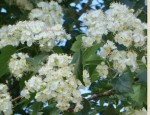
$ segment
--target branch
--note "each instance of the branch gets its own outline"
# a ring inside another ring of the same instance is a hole
[[[22,98],[24,97],[21,96],[19,96],[11,100],[12,104],[13,103]]]
[[[94,94],[90,97],[86,99],[88,100],[92,100],[100,97],[110,96],[112,92],[112,89],[111,89],[109,90],[108,90],[102,93],[98,94]]]
[[[93,100],[97,98],[109,96],[111,95],[113,90],[111,89],[104,92],[99,94],[93,94],[91,97],[87,98],[88,101]],[[68,108],[67,112],[69,112],[73,111],[75,107],[72,107]]]
[[[79,18],[82,14],[86,12],[86,10],[90,9],[90,5],[92,1],[89,0],[87,4],[78,12],[76,12],[75,19],[79,19]],[[80,28],[80,24],[78,20],[75,22],[75,25],[79,28]]]

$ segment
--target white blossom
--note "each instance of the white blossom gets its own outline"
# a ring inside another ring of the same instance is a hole
[[[113,68],[119,72],[120,73],[121,73],[125,70],[127,66],[130,66],[131,71],[133,72],[138,68],[137,59],[137,54],[135,52],[127,51],[129,52],[123,51],[114,50],[110,55],[109,60],[113,62]]]
[[[31,13],[29,15],[30,20],[38,19],[39,20],[44,22],[50,26],[54,26],[56,24],[62,24],[62,20],[63,14],[61,6],[56,2],[54,1],[50,1],[52,2],[47,3],[49,2],[39,2],[37,5],[38,8],[31,10]]]
[[[30,89],[30,92],[40,91],[39,90],[43,87],[41,86],[45,84],[42,83],[42,79],[40,77],[32,76],[30,80],[29,78],[28,82],[25,81],[25,85],[27,86],[27,89]]]
[[[137,61],[137,54],[134,52],[129,51],[128,53],[127,51],[127,56],[128,60],[127,65],[130,66],[131,66],[131,71],[133,72],[138,68]]]
[[[130,30],[126,30],[128,31],[124,31],[117,33],[119,34],[116,34],[114,38],[117,43],[122,44],[127,47],[131,46],[132,42],[134,39],[132,34],[134,33]]]
[[[108,67],[104,62],[100,62],[102,63],[100,64],[96,67],[96,71],[100,74],[98,75],[101,76],[105,78],[107,78],[108,72]]]
[[[136,110],[130,107],[125,107],[125,111],[120,115],[147,115],[147,112],[145,108],[139,109],[141,110]]]
[[[108,40],[107,41],[106,45],[105,43],[104,45],[101,49],[100,54],[101,57],[106,58],[111,52],[113,50],[117,48],[113,42]]]
[[[27,63],[26,58],[30,57],[26,54],[22,53],[16,53],[12,55],[8,65],[9,67],[9,69],[13,76],[17,78],[15,79],[19,79],[23,77],[24,73],[29,71],[29,65]]]
[[[48,51],[52,49],[53,47],[57,45],[55,42],[58,41],[60,42],[71,39],[70,35],[66,33],[61,24],[58,24],[51,27],[47,26],[44,22],[38,21],[20,21],[15,25],[6,27],[2,27],[0,30],[0,48],[5,47],[3,46],[9,45],[18,46],[20,42],[22,44],[27,44],[28,47],[32,46],[34,44],[39,44],[39,45],[42,51],[43,50]]]
[[[143,56],[141,60],[145,65],[147,61],[146,60],[146,56]]]
[[[87,37],[82,37],[82,40],[83,46],[88,47],[92,46],[94,42],[100,43],[102,38],[103,33],[104,34],[108,34],[106,33],[108,32],[106,26],[107,28],[107,23],[105,18],[106,18],[103,12],[101,11],[103,10],[93,10],[95,11],[91,11],[87,12],[87,13],[84,18],[84,22],[87,27],[88,25],[87,32]]]
[[[135,14],[133,9],[130,9],[125,5],[118,3],[112,3],[109,8],[106,12],[102,12],[102,10],[96,10],[88,11],[85,15],[84,19],[84,23],[87,27],[87,31],[86,36],[82,36],[82,43],[85,48],[93,46],[95,44],[101,43],[103,45],[100,47],[100,51],[99,54],[102,58],[107,59],[113,64],[113,70],[114,70],[120,73],[124,72],[126,69],[128,65],[133,73],[138,67],[137,60],[138,56],[136,53],[135,49],[140,48],[142,49],[140,50],[147,50],[141,47],[147,46],[146,45],[146,41],[147,37],[144,32],[147,28],[147,25],[137,18]],[[120,50],[122,46],[125,46],[126,50]],[[100,64],[97,68],[101,69],[101,68]],[[107,37],[109,40],[106,41]],[[143,60],[144,63],[144,57],[142,60]],[[102,40],[102,36],[104,36],[103,38]]]
[[[8,45],[17,46],[19,45],[19,40],[21,35],[20,30],[20,29],[13,25],[9,25],[7,26],[3,26],[0,30],[0,49]]]
[[[30,97],[30,93],[28,89],[23,89],[20,94],[22,96],[26,98],[27,99],[31,98]]]
[[[90,47],[95,43],[101,43],[103,34],[104,35],[106,35],[109,33],[107,32],[112,32],[115,37],[114,38],[115,42],[123,45],[127,47],[133,46],[137,48],[138,47],[142,47],[146,42],[147,35],[146,37],[143,30],[147,29],[146,24],[141,22],[133,13],[135,11],[132,9],[130,9],[125,5],[117,3],[112,3],[107,11],[107,12],[104,13],[100,10],[96,10],[88,11],[84,18],[84,23],[87,27],[87,32],[86,36],[82,37],[82,41],[83,45],[85,48]]]
[[[0,113],[3,112],[4,114],[5,115],[9,115],[13,114],[12,107],[11,98],[8,92],[7,93],[8,87],[6,85],[2,84],[0,84]]]
[[[91,84],[90,77],[90,76],[87,70],[83,70],[83,80],[86,86],[87,86]]]
[[[76,104],[75,109],[76,112],[83,108],[83,105],[81,105],[81,101],[82,101],[81,95],[78,89],[78,87],[83,86],[79,80],[78,80],[74,74],[74,65],[70,64],[72,59],[72,57],[64,54],[53,54],[49,56],[47,60],[47,63],[45,64],[40,68],[37,76],[32,76],[29,80],[25,82],[26,87],[25,88],[20,94],[26,98],[29,98],[29,93],[27,92],[33,93],[31,92],[36,92],[35,99],[38,101],[46,102],[51,99],[53,99],[57,102],[56,106],[62,111],[67,110],[70,106],[70,102],[72,102]],[[88,85],[90,84],[89,75],[87,71],[85,70],[83,73],[83,79],[86,85]]]

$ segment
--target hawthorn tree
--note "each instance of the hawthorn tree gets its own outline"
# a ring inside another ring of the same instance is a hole
[[[0,72],[0,115],[13,115],[11,114],[32,115],[135,115],[145,115],[147,107],[147,23],[147,6],[146,1],[142,0],[54,0],[1,0],[0,3]]]

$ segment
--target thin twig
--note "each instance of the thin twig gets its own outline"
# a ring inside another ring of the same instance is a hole
[[[113,90],[111,89],[109,90],[108,90],[102,93],[98,94],[93,94],[91,97],[87,98],[88,101],[96,99],[102,97],[110,96],[111,95]],[[74,106],[69,108],[68,108],[67,112],[69,112],[73,111],[75,107]]]
[[[21,96],[19,96],[11,100],[12,102],[13,103],[22,98],[24,97]]]
[[[112,93],[112,89],[109,90],[99,94],[94,94],[90,97],[86,99],[88,100],[92,100],[97,98],[102,97],[110,96]]]

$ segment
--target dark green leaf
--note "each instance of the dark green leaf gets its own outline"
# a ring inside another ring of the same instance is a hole
[[[84,97],[86,97],[92,94],[90,93],[85,93],[81,95]]]
[[[82,114],[83,115],[88,115],[88,113],[90,110],[90,102],[89,104],[88,100],[84,99],[83,104],[83,109],[81,110]]]
[[[136,12],[139,8],[140,9],[145,6],[145,1],[144,0],[141,0],[137,1],[134,7],[134,9]]]
[[[43,113],[43,115],[50,115],[51,109],[51,107],[49,106],[45,107],[44,107],[42,111]]]
[[[63,53],[63,51],[61,47],[57,46],[56,45],[53,49],[54,52],[57,53]]]
[[[132,1],[130,0],[121,0],[121,2],[131,8],[133,8],[134,5]]]
[[[112,104],[110,105],[109,105],[102,115],[119,115],[116,111]]]
[[[34,103],[30,108],[34,111],[32,111],[31,115],[37,115],[40,110],[42,106],[42,103],[40,102],[34,102]]]
[[[73,58],[71,62],[71,64],[74,64],[78,61],[80,54],[79,50],[78,52],[74,53]]]
[[[12,46],[7,46],[1,49],[0,60],[0,77],[2,77],[5,73],[9,72],[8,66],[8,62],[11,57],[11,55],[15,53],[16,49]]]
[[[147,88],[139,84],[137,84],[133,86],[134,93],[131,93],[130,96],[131,97],[133,106],[139,109],[143,107],[143,104],[147,104]]]
[[[132,79],[127,75],[129,74],[124,74],[120,76],[113,79],[112,81],[113,89],[121,93],[126,93],[133,92],[132,85],[132,81],[133,83]]]
[[[77,115],[75,113],[71,112],[64,112],[63,115]]]
[[[82,59],[82,51],[79,51],[77,52],[78,56],[74,58],[77,58],[73,60],[76,60],[75,69],[74,67],[74,72],[78,80],[79,79],[80,80],[82,84],[84,84],[83,79],[83,75],[82,74],[83,70]]]
[[[147,86],[147,69],[144,65],[139,67],[141,68],[137,70],[139,71],[136,72],[136,77],[140,78],[139,79],[138,82],[143,84],[143,85]]]
[[[91,82],[93,82],[99,79],[100,77],[97,71],[95,70],[91,76],[90,78]]]
[[[45,107],[40,111],[44,113],[41,115],[58,115],[59,114],[59,110],[57,109],[55,104],[53,103],[52,102],[49,106]]]
[[[80,50],[81,49],[82,41],[82,36],[84,35],[78,35],[76,38],[76,40],[73,44],[71,48],[72,51],[76,52]]]
[[[86,61],[86,65],[98,65],[103,59],[99,57],[101,56],[93,56],[93,59],[89,60],[91,61]]]
[[[83,56],[83,62],[84,64],[92,62],[91,63],[93,62],[94,63],[96,62],[94,61],[99,62],[101,59],[102,61],[101,57],[96,54],[97,50],[100,48],[100,44],[96,44],[98,45],[95,45],[91,47],[86,49],[86,51],[84,51]]]
[[[84,99],[83,104],[83,109],[80,111],[75,113],[75,115],[89,115],[89,112],[91,108],[90,103],[89,104],[88,100]]]

